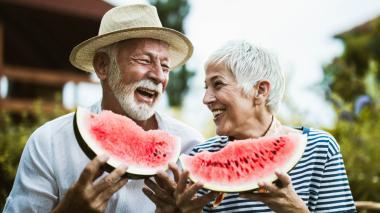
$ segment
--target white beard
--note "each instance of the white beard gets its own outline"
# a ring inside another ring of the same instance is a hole
[[[161,83],[157,84],[152,81],[147,79],[143,79],[137,82],[129,84],[125,84],[122,77],[116,60],[111,59],[111,63],[110,67],[108,71],[108,83],[114,95],[125,112],[128,116],[134,120],[141,121],[146,120],[152,116],[155,112],[155,107],[161,99],[162,95],[163,87]],[[137,103],[134,96],[134,93],[138,87],[143,87],[157,92],[154,102],[151,106],[146,103]]]

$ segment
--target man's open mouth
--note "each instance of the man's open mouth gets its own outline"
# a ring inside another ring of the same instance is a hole
[[[135,90],[139,93],[139,94],[148,98],[154,98],[158,96],[158,92],[154,90],[153,90],[146,88],[140,87]]]

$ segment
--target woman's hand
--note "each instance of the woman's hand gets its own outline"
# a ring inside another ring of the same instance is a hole
[[[248,192],[240,193],[240,197],[241,197],[253,200],[261,201],[274,211],[280,213],[291,213],[295,212],[300,213],[305,213],[309,212],[308,208],[304,202],[296,193],[291,182],[290,176],[285,173],[279,172],[275,172],[280,182],[280,187],[274,184],[270,183],[259,183],[260,189],[262,189],[266,192],[254,192]]]
[[[189,173],[185,170],[182,174],[176,165],[172,164],[168,166],[172,172],[174,176],[174,180],[171,179],[166,173],[160,172],[154,177],[155,182],[149,179],[145,179],[145,183],[148,188],[144,187],[143,191],[155,204],[157,208],[155,212],[177,212],[179,211],[183,213],[192,212],[202,212],[202,208],[210,201],[215,193],[209,193],[203,196],[199,197],[195,197],[196,192],[204,186],[199,183],[194,184],[192,183],[187,183]]]

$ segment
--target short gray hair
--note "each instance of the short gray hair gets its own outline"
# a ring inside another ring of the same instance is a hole
[[[96,53],[100,53],[100,52],[104,53],[108,56],[110,61],[109,66],[106,70],[109,75],[113,77],[109,83],[115,84],[117,79],[116,76],[118,76],[118,78],[120,74],[118,65],[117,61],[117,57],[120,46],[120,42],[116,42],[116,43],[111,44],[101,48],[96,51]]]
[[[228,70],[230,70],[236,79],[237,83],[242,87],[246,95],[253,96],[252,89],[260,80],[268,80],[271,85],[269,96],[267,101],[267,105],[272,113],[273,112],[277,111],[285,90],[285,75],[280,66],[277,57],[261,47],[258,47],[244,40],[237,40],[228,42],[210,55],[205,64],[205,68],[212,64],[224,64]]]

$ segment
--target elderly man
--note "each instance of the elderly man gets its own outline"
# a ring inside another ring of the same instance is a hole
[[[192,44],[184,35],[174,30],[162,27],[155,8],[149,5],[130,5],[128,6],[116,7],[107,12],[102,19],[98,36],[88,39],[74,48],[70,56],[71,63],[78,68],[88,72],[95,71],[101,82],[103,97],[100,102],[90,107],[91,112],[98,112],[103,109],[127,116],[132,119],[145,130],[161,129],[182,138],[182,152],[188,152],[202,137],[197,131],[165,115],[155,111],[155,107],[167,85],[170,71],[186,62],[192,53]],[[122,177],[126,168],[118,168],[106,175],[101,169],[107,160],[107,156],[98,156],[91,161],[86,156],[77,143],[73,129],[73,112],[45,124],[34,132],[27,142],[21,159],[12,191],[8,197],[4,212],[71,212],[151,212],[155,211],[155,205],[142,193],[143,180],[128,180]]]

